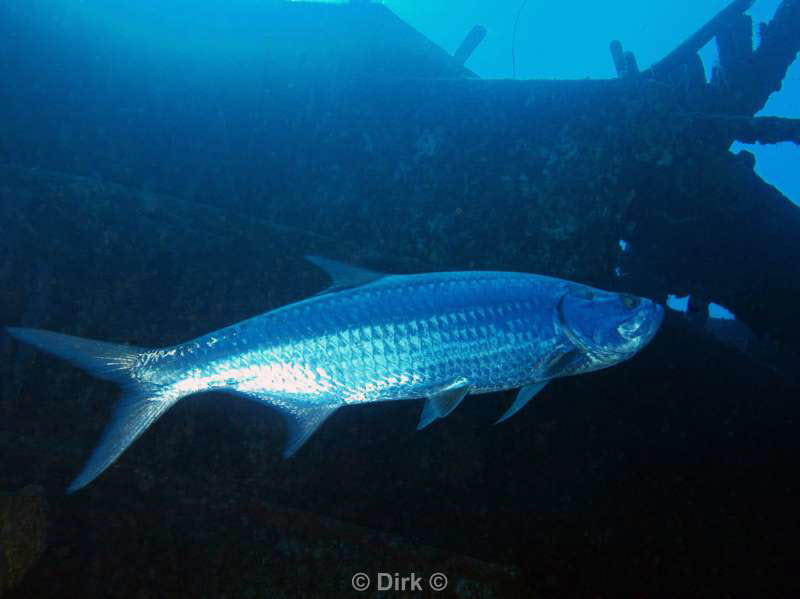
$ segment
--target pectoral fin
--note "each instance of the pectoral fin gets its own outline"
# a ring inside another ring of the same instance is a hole
[[[572,374],[585,358],[584,353],[577,349],[573,349],[553,358],[544,371],[541,376],[548,379]]]
[[[506,420],[512,416],[528,403],[537,393],[546,386],[549,381],[544,381],[540,382],[532,383],[521,388],[520,389],[513,403],[507,410],[494,424],[498,424]]]
[[[453,411],[461,402],[468,393],[470,387],[468,383],[465,379],[458,379],[451,384],[432,395],[425,402],[424,407],[417,428],[418,431],[425,427],[438,418],[443,418]]]

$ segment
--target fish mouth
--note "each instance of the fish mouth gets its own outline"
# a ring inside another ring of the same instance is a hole
[[[568,312],[568,293],[561,297],[556,310],[558,322],[561,330],[573,346],[587,356],[596,364],[610,365],[627,359],[634,355],[654,337],[663,320],[664,312],[663,307],[649,299],[625,294],[604,293],[588,291],[591,295],[572,294],[577,319],[574,323]]]
[[[636,344],[639,348],[649,342],[655,335],[663,321],[664,311],[662,306],[650,300],[642,298],[636,314],[617,327],[617,331],[622,338]]]

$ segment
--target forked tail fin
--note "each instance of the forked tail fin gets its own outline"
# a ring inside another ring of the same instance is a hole
[[[139,437],[156,419],[182,397],[173,391],[170,385],[142,381],[141,373],[137,371],[141,354],[150,350],[130,346],[113,344],[85,339],[42,330],[23,328],[8,328],[8,332],[17,339],[68,361],[97,377],[115,382],[122,387],[123,395],[116,406],[97,446],[93,451],[83,469],[68,487],[68,492],[73,492],[87,485],[113,463],[133,441]]]

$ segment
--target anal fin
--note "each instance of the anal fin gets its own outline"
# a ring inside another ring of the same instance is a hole
[[[342,405],[341,403],[315,403],[311,401],[297,401],[278,400],[268,392],[256,391],[239,392],[245,397],[276,409],[283,416],[287,429],[287,439],[283,454],[284,459],[290,457],[304,444],[332,413]]]
[[[287,425],[287,441],[283,453],[284,458],[291,457],[311,436],[333,412],[337,409],[340,405],[323,405],[321,406],[295,407],[290,410],[281,410]]]

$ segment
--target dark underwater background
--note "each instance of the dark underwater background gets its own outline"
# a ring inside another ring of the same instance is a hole
[[[444,597],[795,596],[800,592],[798,303],[800,90],[795,57],[800,46],[800,2],[795,0],[578,3],[414,1],[319,3],[6,0],[0,11],[0,325],[44,328],[84,337],[156,348],[184,341],[318,292],[328,281],[302,257],[314,253],[389,272],[485,269],[536,272],[654,298],[671,306],[658,337],[633,360],[605,371],[557,380],[508,423],[492,425],[513,399],[513,392],[470,397],[449,417],[417,433],[421,400],[351,407],[337,411],[293,459],[280,459],[286,430],[277,413],[240,398],[210,393],[179,402],[96,481],[74,495],[64,493],[102,431],[119,391],[67,364],[0,335],[0,597],[261,597],[440,596]],[[379,591],[378,573],[422,576],[423,591]],[[350,581],[359,571],[371,576],[372,588],[358,594]],[[433,573],[446,574],[448,588],[435,594],[426,584]],[[608,45],[616,38],[628,52],[616,69]]]

